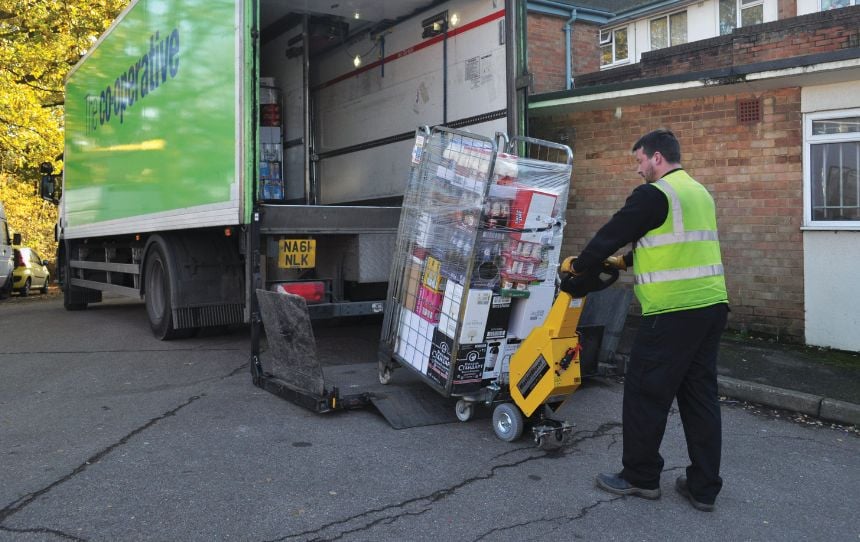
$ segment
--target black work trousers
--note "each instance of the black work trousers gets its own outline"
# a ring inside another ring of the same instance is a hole
[[[721,454],[721,420],[717,386],[716,363],[720,338],[726,323],[728,308],[725,303],[708,307],[643,317],[632,350],[626,373],[623,402],[623,478],[635,486],[651,489],[658,488],[664,461],[659,451],[673,399],[677,398],[691,464],[687,469],[688,488],[699,502],[713,503],[722,486],[722,480],[719,475]]]

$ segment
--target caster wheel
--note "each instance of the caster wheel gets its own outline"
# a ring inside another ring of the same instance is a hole
[[[387,365],[381,362],[380,362],[378,366],[378,379],[380,384],[385,385],[389,384],[391,380],[392,376],[392,369]]]
[[[522,434],[524,426],[524,419],[520,410],[513,403],[501,403],[495,407],[492,418],[493,428],[496,435],[499,439],[508,442],[512,442],[518,439]]]
[[[457,401],[455,408],[455,413],[458,420],[462,422],[467,422],[473,417],[474,413],[474,403],[461,399]]]

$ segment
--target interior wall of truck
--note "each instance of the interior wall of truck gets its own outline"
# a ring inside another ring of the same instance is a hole
[[[281,165],[264,165],[260,176],[283,179],[283,191],[276,188],[262,194],[266,199],[327,204],[400,202],[408,175],[413,134],[417,126],[446,124],[490,135],[505,128],[506,88],[505,83],[504,2],[500,0],[452,0],[445,2],[423,0],[328,2],[309,2],[302,0],[260,0],[261,158],[281,157]],[[283,152],[269,146],[281,143]]]
[[[323,281],[325,291],[321,301],[345,307],[375,299],[383,300],[397,231],[397,214],[383,211],[400,205],[412,163],[411,154],[418,126],[448,125],[492,136],[506,126],[506,74],[503,0],[397,1],[308,2],[303,0],[260,0],[259,95],[260,120],[258,197],[263,203],[263,229],[271,234],[263,238],[263,278],[266,289],[303,289],[302,281]],[[304,258],[306,254],[283,254],[283,242],[298,239],[314,240],[314,267],[283,266],[285,260]],[[289,218],[297,215],[309,217],[305,223]],[[289,206],[317,206],[300,211]]]

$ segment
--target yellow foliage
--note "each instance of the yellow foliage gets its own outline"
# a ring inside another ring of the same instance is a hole
[[[3,203],[11,233],[16,232],[22,234],[22,244],[34,249],[44,258],[54,261],[57,245],[54,239],[54,226],[57,220],[57,208],[52,204],[41,199],[35,193],[35,188],[33,184],[13,181],[9,176],[0,173],[0,202]]]
[[[69,71],[95,42],[130,0],[0,0],[0,173],[14,174],[19,180],[36,180],[38,165],[44,161],[57,162],[62,149],[64,81]]]
[[[4,204],[10,227],[22,234],[24,244],[33,248],[45,258],[54,260],[56,247],[53,231],[57,216],[57,208],[42,200],[36,193],[39,163],[46,161],[53,162],[58,171],[62,168],[64,84],[67,74],[128,4],[130,0],[0,0],[0,199]]]

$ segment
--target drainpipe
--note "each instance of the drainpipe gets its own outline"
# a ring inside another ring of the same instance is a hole
[[[572,76],[571,42],[572,26],[577,18],[577,9],[572,7],[570,17],[565,23],[564,29],[565,33],[565,53],[566,75],[566,90],[571,90],[573,81]]]

